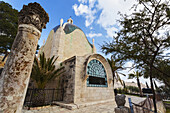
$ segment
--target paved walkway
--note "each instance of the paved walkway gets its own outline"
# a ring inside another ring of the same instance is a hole
[[[109,103],[99,104],[94,105],[81,108],[80,109],[70,110],[63,108],[62,108],[58,106],[50,106],[46,108],[44,108],[37,110],[23,110],[23,113],[114,113],[114,108],[116,107],[116,103],[114,102],[107,102]],[[138,103],[144,100],[146,98],[142,98],[133,96],[126,96],[126,102],[125,106],[129,106],[128,99],[129,98],[133,99],[132,100],[132,102],[137,103]]]

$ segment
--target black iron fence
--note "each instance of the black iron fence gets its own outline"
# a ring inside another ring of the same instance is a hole
[[[63,89],[27,89],[27,91],[24,103],[24,107],[28,107],[28,109],[31,107],[36,107],[40,106],[51,105],[53,101],[63,101],[63,97],[64,91]]]

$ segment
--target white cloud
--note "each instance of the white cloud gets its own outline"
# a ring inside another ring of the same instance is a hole
[[[75,15],[78,16],[82,15],[87,14],[89,9],[88,10],[88,6],[81,4],[79,6],[76,4],[72,6],[74,7],[73,8],[75,12]]]
[[[88,0],[77,0],[81,3],[87,3]]]
[[[116,36],[116,33],[114,33],[118,31],[118,29],[114,27],[106,27],[105,29],[107,32],[107,37],[111,37]]]
[[[81,16],[85,17],[86,21],[85,19],[85,25],[86,27],[90,26],[93,22],[95,18],[95,16],[94,16],[96,12],[96,9],[91,10],[93,9],[92,8],[94,5],[95,0],[89,0],[92,2],[89,2],[89,6],[85,5],[81,3],[80,3],[79,7],[77,4],[75,4],[71,7],[74,9],[76,17],[77,16]]]
[[[103,35],[100,33],[90,33],[85,36],[92,38],[95,37],[101,37]]]
[[[120,0],[78,0],[80,4],[79,5],[77,4],[73,5],[73,8],[75,12],[76,16],[82,16],[86,19],[85,22],[86,27],[87,27],[91,26],[94,22],[94,21],[103,28],[107,31],[107,37],[113,37],[115,35],[115,31],[117,31],[117,28],[113,27],[119,23],[115,20],[117,20],[121,17],[118,14],[119,11],[124,14],[124,13],[129,14],[133,11],[131,11],[129,10],[135,2],[135,0],[126,0],[128,1]],[[97,17],[99,18],[96,18]]]
[[[115,25],[117,22],[115,21],[121,17],[118,14],[119,11],[124,14],[124,13],[128,14],[133,11],[128,10],[132,7],[131,6],[135,3],[135,0],[130,0],[126,1],[122,0],[98,0],[98,5],[99,9],[103,10],[102,11],[98,20],[97,23],[101,25],[101,26],[105,28],[106,27],[107,27],[111,25]]]
[[[94,29],[92,28],[94,27],[90,27],[90,30]]]

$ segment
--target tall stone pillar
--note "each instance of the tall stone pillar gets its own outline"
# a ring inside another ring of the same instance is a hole
[[[8,57],[6,64],[0,77],[0,113],[21,113],[22,108],[24,101],[25,96],[32,68],[34,57],[36,50],[38,41],[41,35],[42,28],[45,28],[46,24],[49,20],[48,14],[45,11],[38,3],[31,3],[27,5],[24,5],[22,10],[19,13],[19,23],[17,35],[14,42],[12,47],[11,52]]]

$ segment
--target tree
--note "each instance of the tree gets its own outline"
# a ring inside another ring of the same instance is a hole
[[[163,59],[168,56],[163,54],[164,51],[170,49],[170,37],[169,32],[170,26],[169,28],[170,20],[170,10],[169,6],[170,4],[168,0],[137,0],[139,4],[133,4],[135,5],[131,8],[135,10],[134,11],[131,15],[125,15],[119,14],[123,17],[119,21],[122,28],[117,32],[117,36],[115,37],[114,38],[113,42],[105,42],[105,44],[101,46],[102,49],[104,53],[109,54],[107,53],[112,53],[116,58],[123,61],[127,61],[131,60],[135,63],[134,67],[137,68],[141,68],[145,66],[149,67],[149,73],[151,85],[151,87],[153,94],[153,98],[155,113],[157,113],[155,97],[155,95],[152,78],[153,78],[153,68],[156,68],[155,63],[160,61],[160,59]],[[139,9],[137,6],[142,5],[143,8]]]
[[[107,60],[111,68],[113,76],[113,80],[114,82],[114,78],[118,78],[117,79],[122,85],[123,87],[123,83],[121,79],[120,78],[119,74],[126,76],[125,74],[118,72],[119,71],[125,69],[123,68],[121,63],[119,63],[115,60],[114,59],[112,56],[109,60],[107,57]],[[114,83],[113,84],[114,86]]]
[[[143,76],[142,75],[142,73],[138,71],[132,73],[130,73],[128,79],[133,79],[134,77],[137,81],[138,89],[139,87],[140,96],[143,96],[141,87],[139,77]]]
[[[33,66],[31,75],[31,79],[33,79],[36,83],[37,87],[40,89],[44,89],[46,87],[47,83],[48,83],[52,80],[53,80],[64,72],[64,67],[61,67],[57,69],[55,69],[55,65],[54,64],[58,57],[54,59],[54,56],[51,58],[46,59],[44,53],[42,53],[39,58],[39,61],[38,58],[35,57],[34,63]]]
[[[170,72],[170,61],[168,60],[165,60],[161,61],[155,64],[156,70],[154,67],[153,72],[153,77],[158,81],[162,82],[168,87],[170,87],[170,74],[169,76]],[[144,75],[147,79],[149,76],[149,69],[150,68],[146,67],[144,69]],[[158,68],[159,70],[160,71],[157,70]]]
[[[2,1],[0,1],[0,43],[1,41],[0,46],[0,54],[5,54],[4,59],[3,57],[3,62],[8,54],[8,50],[10,50],[15,37],[17,33],[18,23],[18,12],[15,8],[14,10],[11,5]]]
[[[168,87],[164,85],[163,85],[159,87],[157,91],[161,93],[163,99],[168,100],[170,97],[170,87]]]
[[[154,84],[156,91],[158,88],[158,87],[155,81],[154,80]]]
[[[149,86],[147,82],[146,83],[146,87],[149,88]]]

